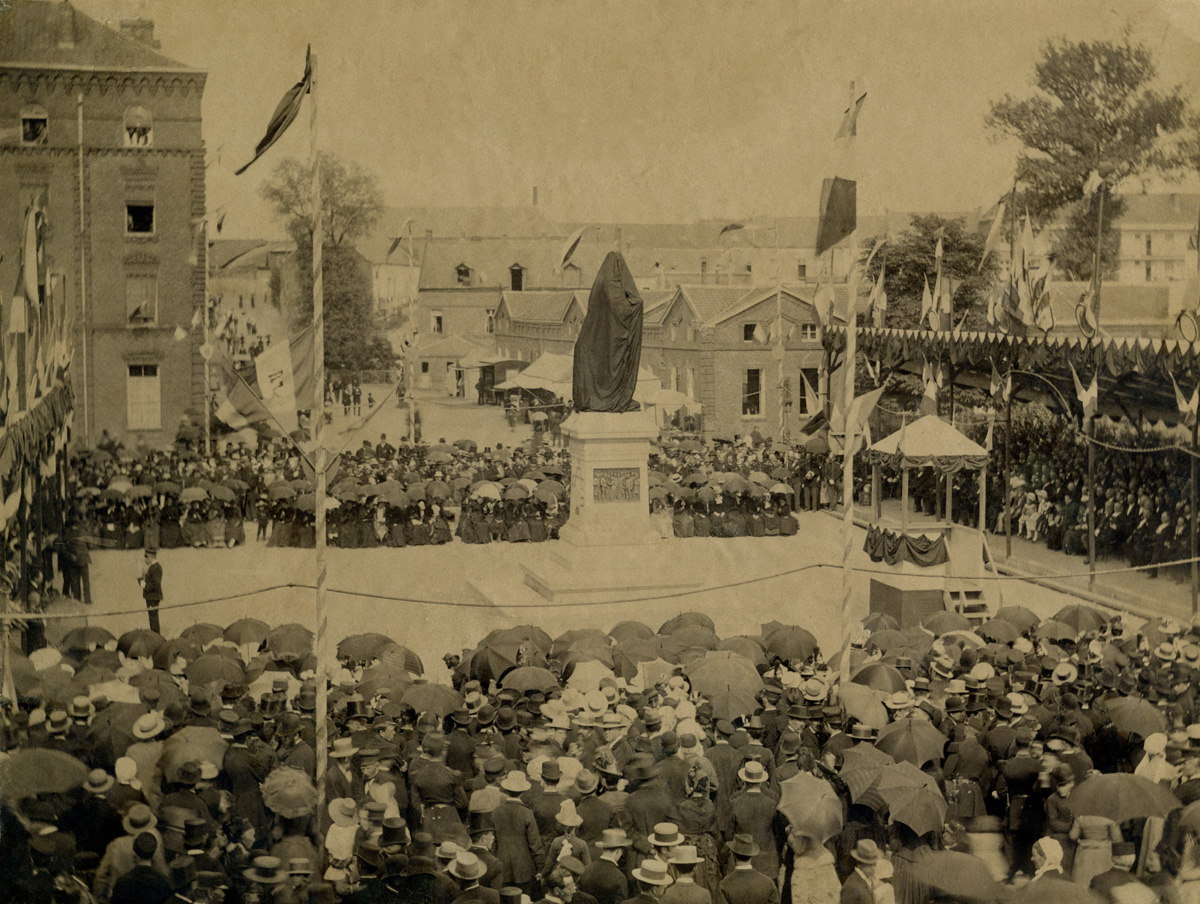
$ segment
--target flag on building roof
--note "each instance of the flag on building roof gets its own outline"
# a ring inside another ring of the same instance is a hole
[[[1077,397],[1083,408],[1084,419],[1086,420],[1098,414],[1098,369],[1089,387],[1084,388],[1072,364],[1068,361],[1072,376]]]
[[[734,223],[730,223],[723,227],[718,234],[718,239],[729,232],[740,230],[745,228],[745,224],[735,222]]]
[[[850,106],[846,108],[839,128],[834,137],[835,140],[850,137],[855,137],[857,133],[857,121],[867,94],[865,91],[851,102]],[[853,93],[853,84],[850,89]]]
[[[1185,397],[1172,373],[1171,377],[1176,397],[1178,410],[1183,417],[1186,425],[1190,427],[1195,421],[1197,417],[1198,408],[1200,408],[1200,382],[1197,383],[1190,400]]]
[[[286,92],[275,109],[268,123],[265,134],[256,147],[254,157],[234,173],[239,176],[258,160],[282,135],[297,117],[304,95],[309,91],[311,84],[311,48],[307,50],[304,72],[300,81]]]
[[[856,182],[838,177],[823,180],[820,202],[816,247],[816,254],[819,256],[852,234],[856,228]]]
[[[585,226],[577,230],[567,239],[562,248],[554,268],[555,273],[562,273],[581,242],[584,234],[589,227]]]

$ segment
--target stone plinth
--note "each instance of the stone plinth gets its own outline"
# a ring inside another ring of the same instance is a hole
[[[615,413],[579,412],[564,421],[561,431],[570,439],[571,463],[570,516],[551,552],[549,563],[523,567],[526,584],[548,600],[615,600],[699,586],[699,581],[672,560],[671,540],[664,540],[649,516],[648,467],[650,444],[658,432],[651,415],[644,412]]]

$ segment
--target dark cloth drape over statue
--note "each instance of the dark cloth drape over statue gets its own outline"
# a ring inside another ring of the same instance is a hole
[[[639,368],[642,340],[643,304],[628,266],[620,252],[609,252],[592,285],[587,313],[575,345],[573,375],[573,398],[575,411],[625,412],[638,408],[633,399]]]

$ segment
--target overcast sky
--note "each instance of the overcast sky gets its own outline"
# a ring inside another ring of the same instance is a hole
[[[229,205],[225,236],[273,235],[279,232],[257,190],[281,157],[306,155],[308,109],[270,154],[239,178],[232,171],[248,160],[279,97],[302,73],[306,43],[319,55],[320,146],[372,169],[389,205],[528,205],[534,185],[548,214],[563,220],[674,221],[707,217],[815,214],[822,176],[857,176],[860,211],[958,209],[988,206],[1011,184],[1017,145],[990,137],[983,123],[990,99],[1030,93],[1034,62],[1047,38],[1116,39],[1124,26],[1154,51],[1164,83],[1181,84],[1200,107],[1200,0],[788,0],[784,2],[653,0],[502,0],[74,0],[80,9],[101,20],[139,14],[154,19],[163,54],[209,72],[204,103],[204,135],[210,155],[209,209]],[[856,143],[833,142],[852,78],[868,90]]]

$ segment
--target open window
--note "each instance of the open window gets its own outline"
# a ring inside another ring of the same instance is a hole
[[[519,263],[515,263],[509,268],[510,276],[510,282],[512,291],[522,291],[525,274],[525,269]]]
[[[131,106],[125,110],[123,118],[123,143],[125,147],[150,147],[153,142],[153,128],[151,113],[143,106]]]
[[[46,144],[48,140],[48,114],[42,106],[30,106],[22,109],[21,114],[21,143],[26,146],[41,146]]]
[[[761,415],[762,411],[761,401],[762,388],[761,377],[762,371],[758,369],[748,369],[745,373],[745,380],[743,384],[742,417],[756,417]]]
[[[456,267],[456,271],[457,285],[461,287],[467,287],[471,285],[471,268],[463,262]]]
[[[157,320],[157,277],[152,274],[135,274],[126,276],[126,307],[128,324],[136,326],[154,324]]]
[[[135,202],[126,204],[126,233],[130,235],[153,235],[155,230],[155,211],[153,203],[145,202]]]

